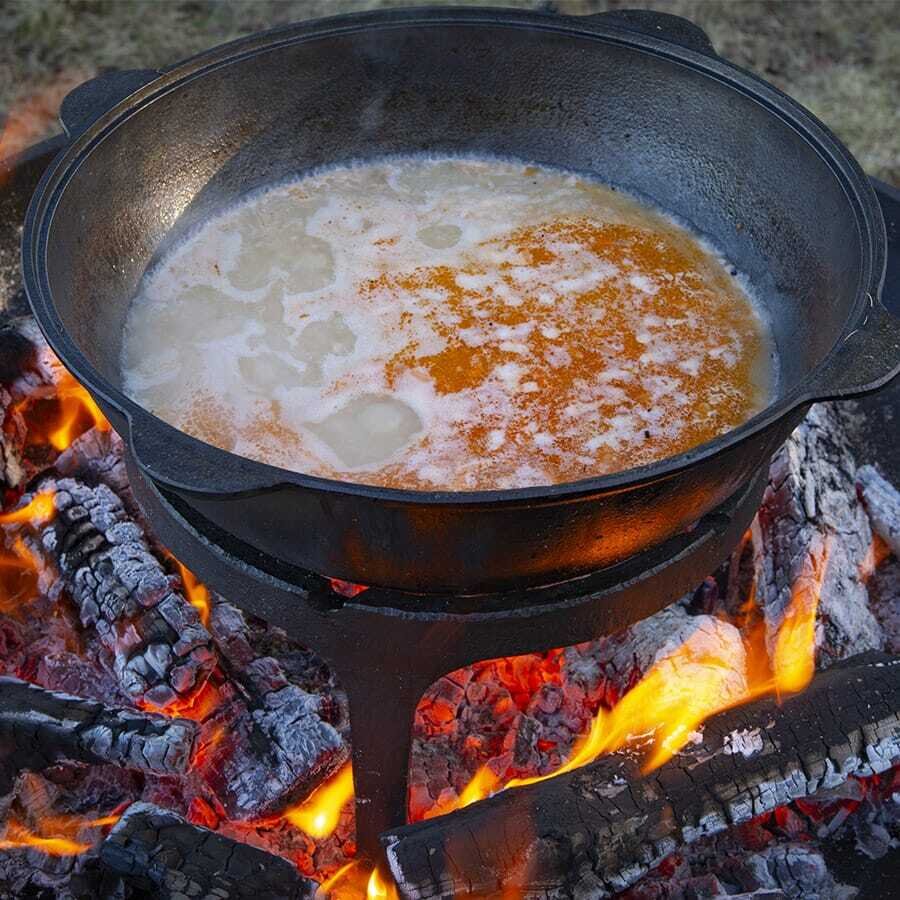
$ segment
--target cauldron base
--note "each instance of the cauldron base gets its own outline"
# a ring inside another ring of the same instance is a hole
[[[304,570],[279,571],[278,564],[214,528],[159,489],[128,456],[128,472],[134,493],[158,537],[207,584],[243,610],[285,630],[289,636],[320,654],[331,665],[348,696],[353,747],[358,854],[374,861],[381,857],[380,834],[406,821],[408,764],[415,710],[423,694],[440,676],[479,661],[542,651],[586,641],[621,630],[663,608],[696,586],[725,561],[748,527],[759,505],[766,482],[765,471],[684,534],[610,569],[540,589],[511,591],[473,598],[405,594],[372,587],[349,599],[334,592],[330,579]]]

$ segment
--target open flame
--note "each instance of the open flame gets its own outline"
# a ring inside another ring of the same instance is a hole
[[[649,750],[642,769],[647,773],[659,767],[687,744],[698,727],[708,718],[724,710],[767,695],[783,696],[803,690],[813,677],[815,665],[815,624],[820,591],[826,574],[830,543],[826,543],[818,556],[811,557],[812,571],[798,578],[769,653],[766,647],[765,630],[761,623],[749,624],[743,647],[745,659],[738,658],[727,648],[734,648],[734,642],[687,639],[681,646],[655,663],[636,686],[626,693],[611,710],[600,709],[587,736],[576,747],[567,762],[550,774],[505,781],[485,764],[476,774],[456,800],[444,804],[433,814],[443,814],[473,803],[499,790],[536,783],[581,767],[640,738],[649,739]],[[740,690],[735,691],[734,674],[743,670],[747,678]],[[726,623],[717,623],[716,628],[725,629]]]
[[[36,849],[49,856],[75,856],[90,850],[97,842],[98,836],[92,835],[88,842],[84,833],[109,827],[117,823],[121,815],[116,814],[94,819],[86,819],[76,816],[44,816],[38,822],[34,831],[12,817],[9,818],[4,839],[0,840],[0,850],[27,849]]]
[[[0,612],[15,616],[20,615],[23,605],[38,597],[40,577],[44,567],[43,561],[27,544],[21,532],[21,526],[41,527],[55,517],[54,491],[36,493],[31,500],[19,508],[0,514],[0,526],[3,530],[0,540]]]
[[[399,900],[399,894],[392,880],[382,874],[380,870],[376,867],[372,871],[368,881],[366,894],[367,900]]]
[[[209,625],[210,613],[211,608],[210,591],[189,569],[176,559],[171,557],[178,570],[184,589],[185,597],[198,612],[202,623],[205,627]]]
[[[29,446],[51,446],[60,453],[69,447],[74,440],[91,428],[108,431],[111,426],[87,390],[67,370],[62,370],[51,397],[29,397],[20,402],[16,408],[24,417],[27,425]]]
[[[0,514],[0,525],[23,524],[30,524],[37,526],[45,524],[52,520],[55,516],[54,491],[43,491],[35,494],[31,500],[23,506],[7,512]]]
[[[391,878],[378,868],[369,868],[369,865],[359,860],[352,860],[338,870],[320,885],[315,895],[318,900],[360,900],[364,897],[368,900],[400,900],[400,895]]]
[[[65,95],[80,83],[92,76],[89,70],[55,73],[52,82],[15,101],[10,108],[0,131],[0,160],[16,155],[43,138],[55,123],[60,104]],[[4,174],[0,171],[0,186],[5,182]]]
[[[282,818],[312,837],[321,839],[330,836],[338,825],[343,808],[353,799],[354,791],[352,765],[348,762],[335,774],[320,786],[302,803],[285,811]]]

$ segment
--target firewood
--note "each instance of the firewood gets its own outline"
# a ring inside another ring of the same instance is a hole
[[[872,651],[819,673],[806,691],[778,703],[768,698],[719,714],[704,724],[702,738],[650,774],[642,774],[633,749],[616,752],[572,772],[530,786],[512,789],[448,815],[393,830],[382,836],[391,870],[404,898],[430,898],[486,894],[519,887],[527,897],[555,895],[601,897],[626,888],[681,845],[723,830],[788,802],[840,784],[851,776],[885,772],[900,755],[900,661]]]
[[[900,560],[900,492],[891,484],[871,465],[861,466],[857,473],[856,480],[861,500],[868,514],[873,530],[885,543],[893,554]]]
[[[776,633],[795,592],[806,583],[819,598],[817,617],[817,662],[820,667],[867,650],[882,648],[884,637],[879,624],[870,611],[864,577],[866,560],[871,550],[872,536],[867,513],[858,499],[855,485],[856,465],[847,439],[846,426],[835,405],[817,404],[774,456],[763,501],[751,530],[754,559],[756,601],[765,616],[770,637]]]
[[[239,610],[219,598],[213,602],[209,625],[220,653],[218,657],[231,685],[237,685],[240,690],[204,726],[204,732],[214,735],[225,732],[228,737],[217,743],[216,752],[203,761],[200,774],[213,790],[231,819],[246,820],[278,813],[286,804],[303,798],[320,782],[349,758],[349,748],[331,721],[337,715],[330,698],[310,693],[289,682],[280,663],[273,658],[256,654],[247,637],[248,625]]]
[[[303,900],[314,896],[318,884],[301,876],[290,862],[244,843],[240,843],[201,827],[190,824],[176,814],[147,803],[136,803],[131,805],[102,844],[99,861],[105,869],[121,876],[128,885],[163,900],[204,897],[226,900]]]
[[[0,794],[7,794],[21,771],[40,771],[61,761],[92,763],[111,763],[156,774],[177,775],[186,773],[197,732],[196,723],[128,709],[107,707],[100,703],[46,690],[15,678],[1,677],[0,682]]]
[[[129,517],[117,495],[104,482],[92,486],[75,479],[49,477],[40,482],[37,491],[53,491],[56,517],[43,527],[38,547],[50,564],[42,576],[49,594],[70,597],[78,609],[81,625],[95,633],[112,658],[111,667],[126,695],[138,702],[161,708],[193,698],[217,667],[216,708],[203,712],[202,744],[223,730],[228,735],[200,771],[232,819],[249,820],[271,815],[310,790],[346,760],[349,751],[336,729],[327,720],[327,702],[290,684],[274,659],[260,658],[240,672],[230,670],[195,608],[181,594],[179,578],[169,575],[151,551],[140,525]],[[234,642],[243,621],[238,613],[220,636]]]
[[[43,527],[40,544],[52,565],[50,592],[56,595],[65,592],[77,606],[82,626],[93,629],[113,658],[113,669],[126,694],[135,700],[162,708],[195,691],[207,678],[215,662],[210,636],[198,614],[177,590],[177,580],[168,575],[150,551],[140,526],[129,518],[117,496],[103,484],[92,487],[73,479],[44,478],[38,492],[54,492],[55,518]]]

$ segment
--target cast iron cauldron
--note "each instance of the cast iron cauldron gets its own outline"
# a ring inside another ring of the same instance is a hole
[[[879,302],[887,251],[884,225],[874,193],[851,155],[815,118],[775,89],[718,57],[700,29],[676,17],[638,11],[574,18],[507,10],[419,9],[359,14],[290,26],[228,44],[163,71],[117,72],[80,86],[65,100],[61,116],[72,141],[49,168],[30,206],[23,241],[24,280],[35,315],[62,362],[84,383],[125,440],[135,462],[181,511],[279,575],[298,567],[356,582],[406,590],[468,593],[549,583],[611,565],[686,528],[737,490],[767,462],[813,400],[860,394],[884,383],[900,369],[900,325]],[[125,310],[142,274],[155,257],[200,220],[249,191],[326,163],[421,151],[501,154],[587,172],[669,209],[707,235],[754,281],[770,309],[780,358],[779,397],[755,419],[707,444],[656,464],[563,485],[507,491],[460,493],[391,490],[297,474],[232,455],[183,434],[140,408],[120,391],[119,355]]]

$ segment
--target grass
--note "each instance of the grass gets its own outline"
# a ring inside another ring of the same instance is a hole
[[[552,8],[564,14],[590,13],[617,6],[646,6],[687,16],[706,30],[721,54],[763,76],[807,106],[841,137],[869,172],[900,186],[900,2],[893,0],[616,0],[558,0],[554,2],[496,0],[492,5]],[[365,0],[75,0],[0,0],[0,108],[13,111],[0,156],[42,136],[51,126],[60,99],[71,86],[103,69],[117,67],[158,67],[233,38],[290,21],[387,5],[410,6],[412,2]]]

